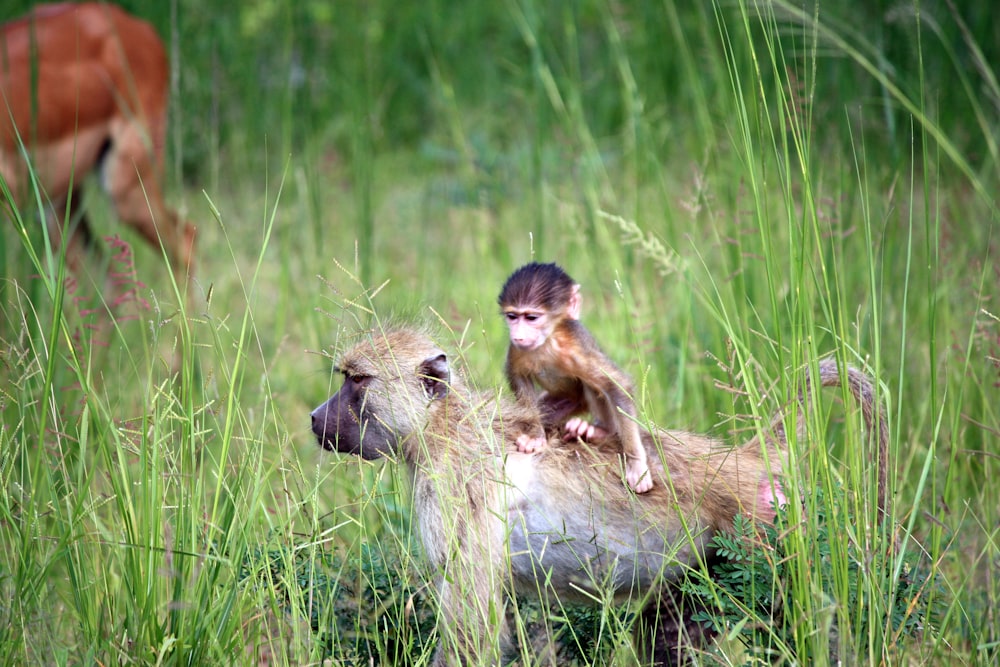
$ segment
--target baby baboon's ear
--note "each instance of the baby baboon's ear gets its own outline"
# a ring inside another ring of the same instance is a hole
[[[443,352],[424,360],[417,371],[423,385],[425,392],[430,399],[440,399],[447,395],[449,390],[450,372],[447,357]]]

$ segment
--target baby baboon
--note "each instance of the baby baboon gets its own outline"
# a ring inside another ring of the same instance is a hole
[[[556,264],[529,263],[516,270],[503,285],[498,301],[510,330],[510,342],[506,364],[506,375],[513,391],[523,406],[540,406],[541,422],[517,437],[518,450],[529,454],[545,444],[547,431],[554,427],[565,430],[568,435],[593,440],[613,434],[619,438],[624,456],[626,482],[637,493],[648,492],[653,486],[636,416],[631,379],[605,355],[589,332],[579,321],[581,306],[580,286]],[[577,416],[590,413],[596,422],[590,424]],[[536,384],[546,391],[541,401]]]
[[[520,417],[517,404],[470,390],[428,333],[410,326],[374,331],[342,356],[337,368],[345,380],[339,392],[312,412],[312,430],[323,448],[373,459],[398,455],[407,465],[413,480],[414,513],[425,553],[437,572],[440,642],[434,665],[497,664],[509,639],[504,617],[505,596],[515,591],[533,595],[552,594],[563,600],[592,601],[611,591],[617,599],[650,599],[643,613],[642,646],[651,648],[656,664],[678,664],[687,660],[688,648],[702,645],[711,635],[690,618],[696,608],[678,604],[676,584],[687,568],[712,555],[706,547],[714,534],[731,527],[737,512],[770,522],[773,518],[771,475],[780,475],[785,457],[785,436],[779,416],[764,435],[734,449],[704,436],[678,431],[641,433],[655,487],[641,496],[629,492],[619,480],[620,445],[614,436],[585,447],[568,445],[555,436],[537,454],[523,454],[503,436],[504,419]],[[834,360],[823,360],[818,367],[821,386],[834,386],[846,381],[871,430],[878,434],[880,473],[879,505],[884,509],[884,469],[888,434],[868,376],[850,367],[843,379]]]

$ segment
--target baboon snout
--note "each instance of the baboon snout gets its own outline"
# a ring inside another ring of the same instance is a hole
[[[324,406],[320,406],[312,411],[311,414],[312,429],[313,433],[319,435],[320,433],[317,426],[321,426],[325,420],[325,413]]]
[[[368,419],[357,407],[356,401],[350,396],[345,396],[343,392],[339,392],[311,412],[312,432],[316,436],[319,446],[328,451],[358,455],[367,460],[375,460],[392,453],[398,440],[397,436],[379,419]]]
[[[336,423],[330,423],[329,412],[330,403],[329,401],[314,409],[311,413],[311,424],[312,432],[316,437],[320,446],[331,451],[336,451],[336,438],[337,434]]]

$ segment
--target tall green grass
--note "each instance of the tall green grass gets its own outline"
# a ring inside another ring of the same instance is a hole
[[[384,664],[419,663],[432,655],[433,598],[412,536],[406,484],[399,468],[319,454],[309,431],[309,411],[337,388],[329,363],[371,316],[409,310],[442,321],[469,375],[482,387],[500,387],[505,338],[494,297],[508,272],[528,259],[558,260],[584,287],[584,321],[612,356],[636,378],[643,418],[742,442],[802,388],[805,370],[827,354],[876,373],[892,431],[892,522],[879,530],[874,507],[874,459],[857,415],[835,390],[821,396],[792,452],[785,619],[791,632],[775,627],[765,645],[787,661],[824,665],[832,645],[843,662],[992,664],[998,649],[998,484],[1000,313],[996,304],[997,81],[987,14],[943,4],[802,6],[785,3],[511,3],[491,7],[255,3],[229,13],[186,1],[155,8],[137,3],[178,46],[173,197],[199,225],[199,258],[191,303],[171,284],[158,253],[133,242],[142,298],[114,316],[86,314],[101,292],[85,279],[72,287],[29,202],[11,208],[0,242],[0,624],[2,663],[171,663],[304,664],[371,652]],[[939,577],[942,614],[917,637],[896,635],[883,616],[900,575],[916,561]],[[558,645],[578,647],[564,661],[629,663],[631,615],[601,604],[595,617],[566,625]],[[539,630],[577,614],[550,600],[540,609],[515,606],[524,663],[543,659],[529,647]],[[734,627],[705,662],[741,663],[749,654]],[[95,220],[108,218],[94,188]],[[182,166],[199,187],[180,188]],[[396,642],[376,630],[403,627]]]

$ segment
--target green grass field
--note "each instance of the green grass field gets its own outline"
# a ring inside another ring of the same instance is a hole
[[[129,4],[155,22],[176,59],[167,198],[198,224],[198,262],[189,303],[156,252],[113,222],[96,186],[87,192],[102,235],[119,234],[134,250],[137,297],[112,316],[100,310],[101,265],[76,284],[66,282],[65,262],[50,254],[36,209],[15,206],[5,187],[0,256],[0,664],[370,664],[428,664],[433,652],[433,597],[413,538],[405,471],[393,462],[371,464],[318,451],[308,414],[340,385],[331,362],[363,328],[400,313],[431,321],[479,387],[500,388],[507,335],[495,299],[509,271],[530,260],[557,261],[583,286],[585,324],[635,381],[643,420],[741,442],[799,390],[807,366],[829,354],[875,373],[891,426],[892,535],[874,529],[875,460],[856,415],[830,391],[808,421],[809,442],[796,442],[787,487],[795,509],[782,543],[789,550],[768,593],[785,602],[780,622],[747,608],[745,623],[731,624],[704,664],[743,664],[765,650],[787,664],[994,664],[1000,649],[1000,326],[997,206],[1000,91],[995,72],[996,35],[988,8],[956,9],[950,2],[837,7],[737,1],[690,8],[678,2],[499,3],[495,6],[253,2],[231,11],[191,2]],[[529,641],[542,625],[560,626],[561,662],[633,665],[630,611],[605,605],[589,611],[519,607],[520,664],[549,664]],[[740,611],[727,589],[702,583],[702,594]],[[916,570],[929,578],[918,591],[901,587]]]

